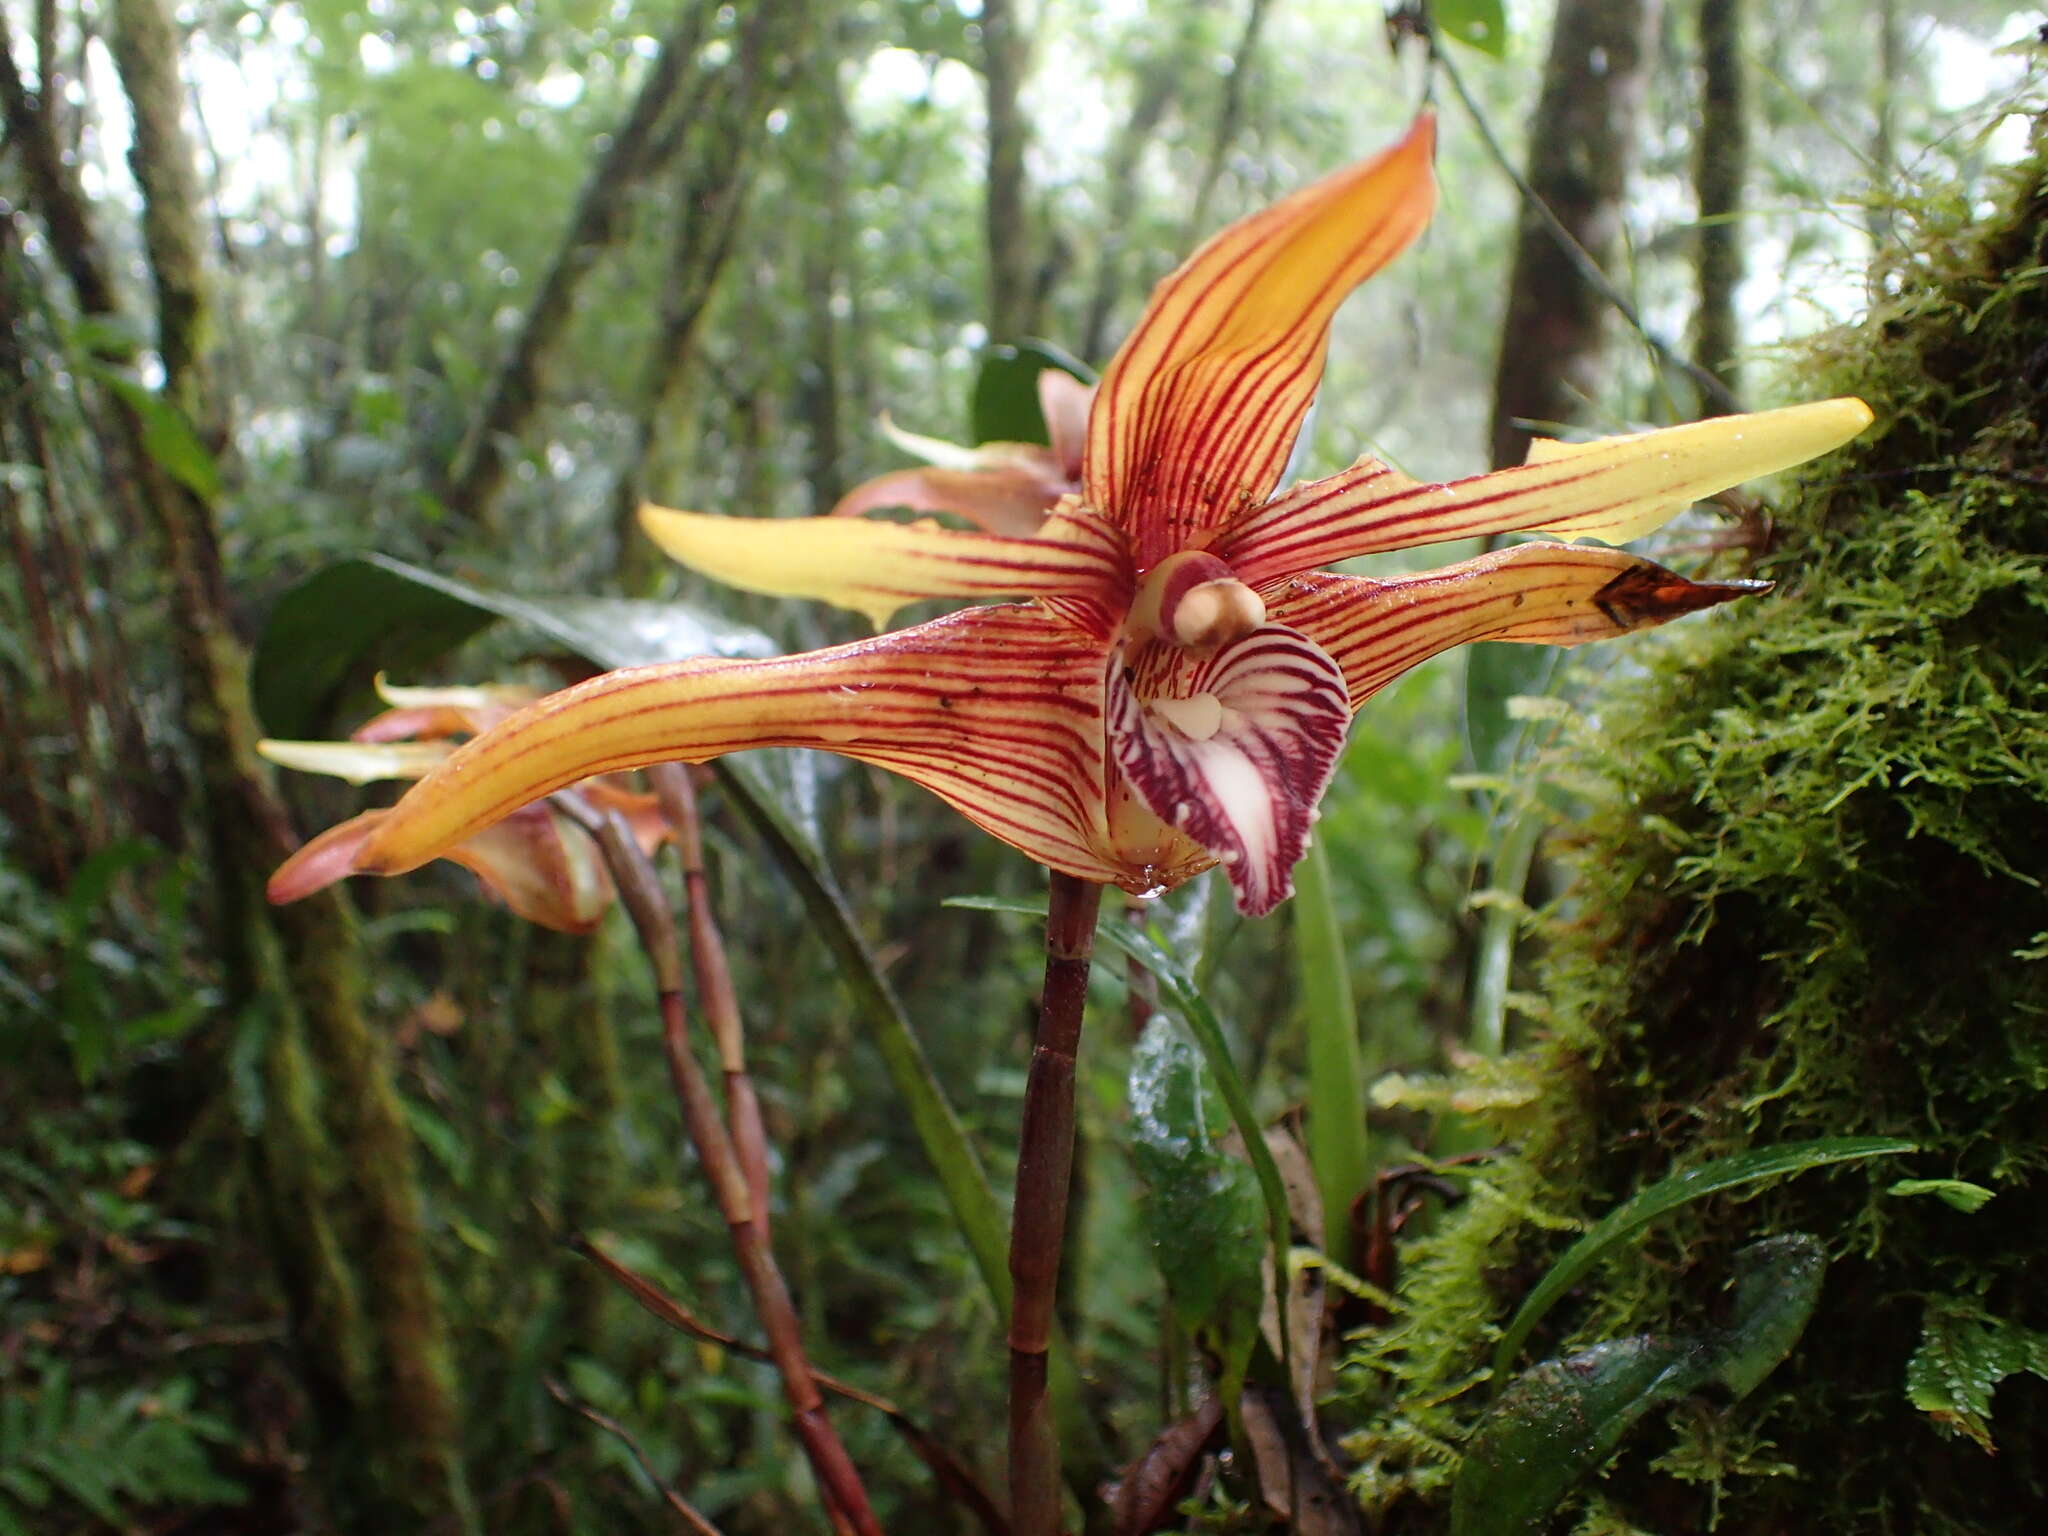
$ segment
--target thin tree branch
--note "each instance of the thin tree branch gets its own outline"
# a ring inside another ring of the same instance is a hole
[[[822,1390],[870,1408],[884,1416],[935,1475],[942,1486],[970,1509],[990,1536],[1010,1536],[1010,1523],[963,1461],[890,1400],[815,1368],[812,1376]],[[632,1269],[604,1252],[584,1235],[571,1237],[569,1245],[608,1274],[648,1313],[674,1329],[758,1362],[773,1363],[770,1350],[715,1328]]]
[[[1431,21],[1427,33],[1432,64],[1448,78],[1489,153],[1516,188],[1526,206],[1537,215],[1583,281],[1618,312],[1662,364],[1686,374],[1707,397],[1728,412],[1741,412],[1743,403],[1724,384],[1651,331],[1637,311],[1523,175],[1505,151],[1486,116],[1464,82],[1451,55]]]
[[[658,1474],[632,1435],[618,1422],[577,1397],[553,1377],[545,1377],[543,1386],[555,1400],[619,1440],[632,1456],[643,1473],[682,1520],[684,1525],[697,1536],[723,1536],[718,1527],[687,1503],[673,1487]]]

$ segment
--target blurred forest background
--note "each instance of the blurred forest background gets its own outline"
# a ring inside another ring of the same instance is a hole
[[[4,0],[0,169],[0,671],[0,1531],[659,1530],[677,1528],[650,1469],[729,1533],[824,1529],[769,1368],[657,1322],[566,1240],[582,1234],[729,1333],[754,1326],[662,1074],[645,970],[617,914],[588,937],[544,931],[485,901],[452,866],[270,910],[261,884],[297,842],[376,798],[259,763],[256,736],[340,737],[376,708],[368,682],[564,681],[617,648],[805,648],[859,633],[849,616],[712,589],[663,567],[630,520],[642,497],[700,510],[808,515],[905,459],[876,421],[960,443],[1032,432],[1019,387],[1047,352],[1099,369],[1159,278],[1221,224],[1392,141],[1425,102],[1440,112],[1442,211],[1421,246],[1344,309],[1300,473],[1327,473],[1369,448],[1436,479],[1519,460],[1528,423],[1615,431],[1811,395],[1791,342],[1863,313],[1932,187],[1967,214],[1989,168],[2027,153],[2041,12],[1992,0],[1462,0],[1387,8],[1338,0],[516,0],[512,3]],[[1497,646],[1423,667],[1362,716],[1320,824],[1329,885],[1317,904],[1246,925],[1203,879],[1154,914],[1225,1020],[1261,1115],[1284,1124],[1309,1091],[1309,1013],[1349,984],[1361,1073],[1423,1079],[1522,1037],[1523,905],[1555,895],[1552,869],[1502,787],[1533,744],[1503,701],[1641,666],[1638,641],[1560,666]],[[726,930],[775,1159],[774,1239],[818,1364],[896,1402],[999,1488],[1003,1328],[874,1039],[870,1006],[785,863],[715,787],[706,793],[709,887]],[[828,870],[996,1186],[1007,1187],[1040,955],[1029,923],[942,905],[951,896],[1037,894],[1042,876],[907,785],[833,759],[791,758],[753,780]],[[1074,1486],[1105,1479],[1201,1401],[1201,1366],[1164,1298],[1129,1141],[1130,975],[1101,962],[1083,1067],[1080,1195],[1061,1308],[1082,1374]],[[893,1531],[975,1529],[885,1417],[848,1404],[834,1415]],[[1418,1093],[1369,1121],[1370,1166],[1476,1149],[1486,1138]],[[522,608],[495,594],[674,601],[668,626],[622,637],[620,609]],[[1763,515],[1748,505],[1679,525],[1661,559],[1744,542]],[[1210,1493],[1212,1529],[1263,1529],[1241,1491]],[[1577,260],[1522,200],[1522,176],[1584,250]]]

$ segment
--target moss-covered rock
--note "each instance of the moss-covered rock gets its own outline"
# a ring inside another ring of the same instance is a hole
[[[1574,879],[1544,970],[1540,1040],[1522,1063],[1542,1092],[1511,1133],[1519,1150],[1481,1174],[1471,1198],[1408,1252],[1403,1319],[1365,1343],[1350,1378],[1361,1494],[1391,1530],[1440,1530],[1457,1449],[1489,1395],[1475,1384],[1500,1325],[1567,1240],[1559,1221],[1594,1217],[1666,1174],[1763,1143],[1865,1133],[1913,1137],[1919,1154],[1804,1174],[1752,1195],[1701,1201],[1667,1219],[1548,1317],[1527,1358],[1712,1317],[1735,1249],[1773,1232],[1813,1232],[1832,1257],[1820,1306],[1801,1345],[1759,1392],[1739,1404],[1689,1403],[1641,1426],[1577,1515],[1581,1531],[1946,1533],[2033,1532],[2048,1515],[2048,1385],[2028,1371],[2048,1368],[2048,763],[2048,158],[2015,175],[1999,212],[1971,227],[1967,199],[1929,222],[1870,323],[1829,343],[1798,392],[1862,394],[1878,415],[1870,435],[1812,471],[1762,565],[1780,588],[1719,623],[1696,625],[1584,718],[1556,776],[1584,798],[1563,840]],[[1973,1416],[1966,1377],[1973,1349],[2008,1368],[1986,1423]],[[1895,1192],[1904,1178],[1967,1181],[1996,1196],[1972,1214],[1958,1188]]]

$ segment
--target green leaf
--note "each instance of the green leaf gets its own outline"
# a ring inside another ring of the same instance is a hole
[[[181,408],[127,374],[106,364],[88,361],[83,368],[131,408],[142,424],[142,444],[149,457],[186,488],[209,501],[219,497],[221,490],[218,467]]]
[[[1149,1023],[1134,1052],[1129,1077],[1130,1136],[1133,1160],[1143,1184],[1142,1208],[1156,1259],[1179,1318],[1190,1332],[1210,1338],[1222,1357],[1226,1400],[1233,1400],[1256,1341],[1263,1290],[1261,1258],[1262,1201],[1250,1167],[1224,1150],[1220,1142],[1230,1123],[1193,1041],[1175,1019],[1160,1013]]]
[[[505,619],[601,667],[613,668],[698,655],[767,656],[776,650],[768,636],[682,604],[579,597],[524,598],[472,586],[388,557],[375,554],[337,563],[307,577],[277,600],[252,660],[251,686],[259,716],[270,734],[297,739],[319,734],[351,688],[360,687],[379,669],[406,675],[422,669],[495,620]]]
[[[1048,368],[1062,370],[1091,385],[1096,377],[1086,365],[1051,343],[1031,339],[1015,344],[995,344],[985,349],[973,391],[970,418],[971,439],[974,443],[1003,442],[1050,444],[1050,434],[1039,405],[1037,387],[1040,372]]]
[[[1989,1423],[1992,1396],[2000,1380],[2024,1371],[2048,1380],[2048,1334],[1989,1316],[1969,1303],[1951,1298],[1931,1299],[1923,1316],[1921,1340],[1906,1367],[1906,1389],[1909,1400],[1944,1428],[1969,1437],[1988,1453],[1995,1450]]]
[[[1437,29],[1444,34],[1497,59],[1506,57],[1508,34],[1503,0],[1432,0],[1431,9]]]
[[[1669,1177],[1643,1190],[1601,1220],[1562,1255],[1524,1301],[1504,1333],[1493,1357],[1494,1380],[1502,1382],[1527,1336],[1550,1307],[1611,1251],[1657,1218],[1692,1201],[1758,1181],[1848,1161],[1917,1151],[1916,1143],[1898,1138],[1825,1138],[1773,1145],[1730,1156]]]
[[[1367,1092],[1359,1024],[1323,846],[1314,840],[1296,869],[1297,892],[1292,913],[1294,948],[1306,1021],[1308,1080],[1307,1147],[1323,1210],[1325,1249],[1339,1264],[1350,1265],[1351,1209],[1371,1178],[1366,1121]]]
[[[1654,1407],[1716,1383],[1738,1400],[1757,1387],[1794,1347],[1818,1301],[1825,1268],[1825,1254],[1815,1238],[1792,1233],[1750,1245],[1735,1256],[1735,1298],[1728,1326],[1690,1335],[1644,1335],[1607,1343],[1533,1367],[1508,1386],[1477,1425],[1459,1470],[1452,1498],[1451,1536],[1533,1536],[1546,1528],[1551,1514],[1573,1486],[1611,1457],[1629,1429]]]
[[[1952,1179],[1902,1179],[1891,1185],[1886,1193],[1901,1197],[1933,1195],[1966,1214],[1980,1210],[1994,1198],[1995,1191],[1971,1182]]]

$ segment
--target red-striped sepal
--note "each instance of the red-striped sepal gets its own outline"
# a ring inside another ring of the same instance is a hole
[[[1101,725],[1105,646],[1033,603],[971,609],[883,636],[806,654],[767,660],[700,659],[613,672],[541,700],[470,742],[412,788],[364,847],[355,867],[365,872],[399,873],[440,855],[525,803],[590,775],[665,761],[702,761],[760,745],[810,747],[875,764],[929,788],[983,828],[1044,864],[1090,879],[1127,883],[1134,877],[1111,853],[1105,829]]]
[[[486,893],[529,922],[570,934],[588,934],[601,921],[613,897],[613,886],[598,850],[588,837],[545,805],[528,805],[443,851],[443,856],[471,870]],[[280,904],[301,899],[355,872],[360,849],[393,812],[373,809],[329,829],[308,841],[272,875],[267,887],[268,900]]]
[[[1419,575],[1385,581],[1312,572],[1266,590],[1272,617],[1300,630],[1337,661],[1346,680],[1353,709],[1408,669],[1451,647],[1481,640],[1571,646],[1643,629],[1769,588],[1765,581],[1695,582],[1622,550],[1534,541]]]
[[[1347,558],[1470,537],[1516,532],[1540,532],[1617,544],[1641,538],[1705,496],[1812,459],[1857,436],[1873,419],[1861,401],[1844,398],[1700,422],[1636,435],[1569,444],[1537,441],[1526,464],[1446,483],[1423,484],[1370,457],[1324,480],[1302,485],[1238,516],[1211,549],[1253,587]]]
[[[1291,869],[1305,851],[1319,801],[1335,769],[1351,713],[1342,671],[1325,651],[1294,629],[1266,624],[1206,657],[1162,643],[1135,644],[1109,679],[1106,698],[1110,748],[1128,783],[1155,814],[1222,861],[1242,913],[1261,916],[1292,892]]]
[[[1433,119],[1425,112],[1398,145],[1367,161],[1332,175],[1219,232],[1156,288],[1139,322],[1106,369],[1090,412],[1083,468],[1084,500],[1118,522],[1132,537],[1140,569],[1185,548],[1244,504],[1264,501],[1284,468],[1323,369],[1331,318],[1348,293],[1418,238],[1434,207]]]

